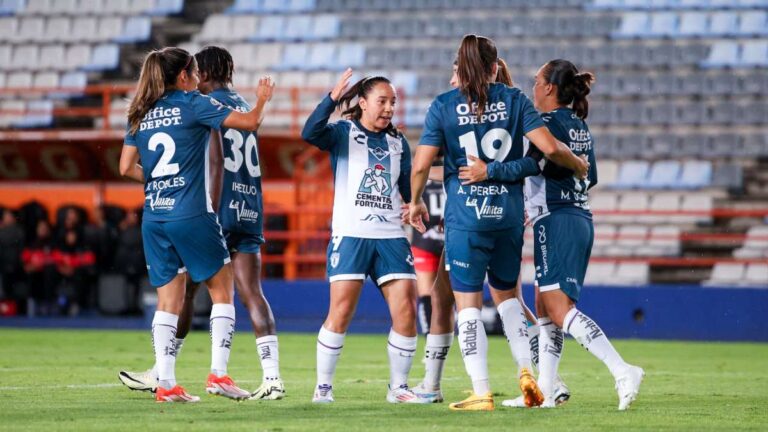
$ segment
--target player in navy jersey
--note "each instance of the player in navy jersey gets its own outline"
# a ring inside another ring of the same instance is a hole
[[[409,390],[407,380],[416,348],[416,299],[414,262],[401,221],[402,204],[411,201],[410,184],[411,155],[407,141],[391,122],[396,102],[396,92],[389,80],[383,77],[366,77],[347,89],[353,70],[347,69],[329,95],[324,98],[308,119],[302,132],[302,138],[311,144],[330,153],[335,189],[331,242],[328,247],[327,272],[330,282],[330,306],[328,315],[319,332],[317,343],[317,383],[313,397],[315,403],[333,402],[333,380],[337,361],[365,279],[370,276],[380,289],[389,306],[392,319],[387,348],[390,365],[390,382],[386,400],[391,403],[427,403]],[[343,107],[342,120],[334,123],[327,122],[338,106]]]
[[[445,268],[444,252],[440,256],[438,271],[430,292],[432,317],[425,347],[425,376],[421,383],[413,388],[415,393],[434,402],[443,402],[441,387],[442,373],[449,349],[452,344],[454,323],[453,316],[454,298]],[[528,324],[530,360],[538,367],[538,333],[537,319],[524,302],[519,278],[515,294],[525,314]],[[472,180],[475,175],[478,180],[487,177],[487,166],[480,159],[471,167],[460,167],[459,179]],[[510,86],[514,85],[506,62],[499,57],[496,82]],[[570,398],[570,391],[557,374],[556,380],[555,401],[562,404]],[[459,88],[457,60],[453,65],[452,75],[449,82],[451,87]],[[429,177],[431,181],[438,180],[443,181],[443,171],[435,172],[435,166],[430,171]],[[520,349],[513,350],[513,355],[525,357],[525,350],[521,345]],[[513,401],[520,406],[525,407],[524,395]],[[510,339],[510,343],[522,343],[524,339]],[[430,224],[433,223],[433,213],[430,209]],[[473,168],[482,168],[473,172],[466,171]]]
[[[123,176],[144,184],[146,197],[142,227],[142,233],[150,283],[157,288],[158,302],[152,328],[152,336],[158,375],[157,402],[197,402],[200,398],[188,394],[175,380],[176,336],[179,315],[184,303],[186,273],[195,282],[206,281],[213,303],[210,324],[212,351],[211,371],[206,382],[207,392],[235,399],[250,398],[250,393],[238,388],[227,374],[227,365],[234,331],[233,280],[229,254],[210,199],[207,165],[210,130],[225,127],[246,130],[257,130],[262,120],[264,106],[271,97],[273,85],[268,77],[260,81],[256,108],[246,113],[234,111],[196,90],[199,80],[197,64],[193,56],[183,49],[173,47],[149,52],[143,63],[136,94],[128,109],[128,128],[120,160],[120,172]]]
[[[589,166],[549,133],[530,102],[519,90],[494,82],[498,71],[498,57],[494,43],[488,38],[467,34],[459,47],[457,74],[460,88],[437,96],[430,106],[414,164],[412,178],[413,202],[410,209],[410,221],[420,232],[424,230],[423,220],[428,219],[425,205],[420,199],[430,164],[441,147],[445,154],[445,185],[448,198],[445,215],[446,237],[446,263],[458,311],[459,342],[464,362],[473,384],[473,395],[461,402],[450,404],[453,410],[494,410],[487,369],[487,339],[480,317],[483,284],[486,274],[492,287],[491,294],[499,309],[510,346],[522,346],[528,352],[528,339],[522,306],[515,296],[521,256],[523,227],[523,207],[522,178],[539,173],[538,161],[530,157],[523,158],[523,135],[536,143],[546,156],[576,170],[582,178]],[[488,162],[487,181],[466,186],[458,177],[459,167],[471,164],[478,159]],[[522,365],[518,356],[520,386],[532,406],[541,404],[543,398],[530,372],[530,364]],[[496,181],[496,170],[504,162],[513,162],[517,183]]]
[[[212,204],[218,215],[232,260],[235,283],[239,297],[248,310],[256,338],[256,345],[263,372],[263,383],[252,395],[250,399],[259,400],[270,400],[283,399],[285,392],[279,369],[279,352],[274,319],[269,305],[262,292],[260,280],[261,262],[259,247],[264,243],[263,232],[261,181],[261,172],[258,156],[256,132],[222,128],[222,131],[212,131],[210,149],[210,169]],[[230,88],[235,63],[228,51],[220,47],[207,46],[195,55],[201,79],[197,89],[202,93],[210,96],[229,108],[241,112],[248,112],[252,108],[240,95]],[[176,341],[177,352],[181,350],[184,340],[190,329],[194,312],[194,298],[200,285],[188,282],[184,305],[180,315]],[[155,391],[157,384],[157,366],[146,372],[136,372],[120,371],[119,379],[131,389]],[[222,149],[222,136],[225,143]]]
[[[585,120],[588,114],[588,96],[594,77],[591,73],[580,73],[570,61],[557,59],[546,63],[537,72],[533,89],[535,106],[543,112],[542,118],[555,137],[567,143],[573,152],[591,161],[587,178],[575,177],[573,171],[550,161],[546,162],[540,175],[526,179],[526,207],[534,229],[534,257],[538,290],[537,305],[540,328],[539,382],[546,399],[542,407],[554,407],[553,387],[562,351],[563,330],[571,334],[590,352],[604,362],[614,376],[619,399],[619,410],[626,410],[637,395],[644,373],[641,368],[627,364],[615,350],[600,327],[587,316],[574,307],[579,298],[590,255],[594,235],[587,191],[598,182],[593,139]],[[505,178],[507,169],[512,174],[511,167],[502,167],[498,173]]]

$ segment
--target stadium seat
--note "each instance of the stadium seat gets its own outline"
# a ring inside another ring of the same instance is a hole
[[[252,74],[242,69],[236,69],[236,73],[233,74],[233,86],[240,91],[244,89],[253,87],[253,83],[254,83]]]
[[[339,18],[335,15],[317,15],[314,20],[311,32],[309,33],[309,37],[315,40],[335,39],[339,34],[340,30],[340,23]]]
[[[119,37],[123,33],[124,25],[125,24],[123,18],[116,16],[106,16],[100,18],[96,35],[89,40],[95,42],[107,42]]]
[[[282,40],[282,33],[284,32],[286,25],[286,18],[282,16],[266,16],[261,19],[256,35],[253,38],[253,40],[263,41]]]
[[[87,77],[84,72],[75,71],[66,73],[61,76],[59,85],[63,89],[67,90],[66,96],[73,97],[83,94],[77,90],[85,89],[87,82]]]
[[[702,36],[706,34],[707,29],[708,15],[704,12],[685,12],[680,15],[680,23],[677,36],[684,37],[691,37]]]
[[[303,67],[303,69],[310,70],[324,70],[333,68],[336,56],[337,55],[336,51],[337,45],[330,43],[319,43],[311,46],[310,52],[308,58]]]
[[[54,0],[26,0],[26,4],[24,8],[18,11],[20,15],[45,15],[51,8]]]
[[[295,69],[300,69],[304,67],[309,56],[309,46],[306,44],[287,44],[283,51],[281,64],[276,69],[280,70]]]
[[[234,34],[232,27],[232,17],[225,15],[210,15],[204,22],[200,33],[196,35],[195,39],[204,42],[210,42],[230,40],[227,36]]]
[[[120,60],[119,55],[120,50],[118,46],[113,44],[103,44],[95,47],[92,52],[90,61],[82,67],[83,70],[88,71],[94,71],[111,70],[117,68]]]
[[[712,186],[737,190],[742,190],[744,182],[744,175],[742,166],[734,163],[723,163],[717,165],[714,172]]]
[[[257,12],[261,12],[263,10],[261,8],[264,0],[235,0],[234,4],[229,8],[225,11],[230,14],[244,14]]]
[[[742,283],[744,279],[745,268],[745,264],[741,263],[719,262],[714,265],[710,278],[702,283],[702,286],[720,286],[725,287],[732,286],[736,286]]]
[[[618,171],[619,163],[614,160],[600,160],[598,163],[598,183],[593,188],[600,189],[613,186],[618,176]],[[602,149],[599,153],[603,154]],[[601,147],[602,143],[597,145]]]
[[[304,72],[296,71],[288,71],[280,74],[275,80],[280,82],[282,87],[304,87],[306,84],[306,75]]]
[[[643,221],[651,224],[676,221],[676,216],[671,214],[680,210],[681,202],[680,194],[672,192],[667,192],[663,193],[656,193],[651,196],[648,210],[652,212],[656,212],[661,214],[643,215]]]
[[[41,88],[50,89],[58,87],[59,83],[59,74],[56,72],[37,72],[33,78],[32,87],[37,88]]]
[[[678,33],[679,23],[679,19],[678,14],[671,12],[658,12],[652,14],[648,32],[648,36],[661,37],[669,37],[674,36]]]
[[[137,17],[131,17],[126,20],[121,34],[117,37],[113,39],[115,42],[122,43],[133,43],[146,41],[150,39],[151,33],[151,21],[149,17],[143,17],[139,16]]]
[[[179,14],[183,11],[184,5],[184,0],[154,0],[154,4],[152,8],[148,9],[146,13],[151,16],[162,16],[175,15]]]
[[[614,188],[628,188],[641,187],[646,183],[649,169],[649,164],[647,161],[636,160],[632,161],[627,161],[622,163],[616,183],[614,184]]]
[[[665,161],[658,161],[654,163],[650,171],[647,182],[645,183],[644,187],[654,189],[674,188],[676,186],[680,173],[681,168],[679,161],[670,160]]]
[[[6,83],[6,75],[4,72],[0,72],[0,89],[4,88]]]
[[[0,45],[0,71],[9,70],[11,69],[11,63],[13,55],[13,50],[11,45]]]
[[[627,212],[627,214],[621,214],[617,215],[612,219],[615,221],[629,223],[640,221],[644,221],[647,216],[642,213],[648,210],[649,201],[647,193],[641,192],[624,192],[620,197],[618,209],[621,212]]]
[[[734,256],[738,258],[743,258],[748,259],[768,257],[768,226],[764,225],[754,226],[749,228],[746,235],[746,240],[742,246],[734,251]]]
[[[241,43],[230,46],[229,51],[235,63],[235,70],[236,74],[242,71],[251,71],[260,67],[259,60],[256,54],[256,45],[249,43]]]
[[[95,17],[76,17],[73,21],[71,34],[65,37],[64,41],[71,42],[86,42],[95,40],[99,34],[98,30],[99,18]]]
[[[271,68],[279,64],[282,60],[282,49],[283,45],[279,44],[258,44],[257,51],[257,57],[260,68],[264,69]]]
[[[627,286],[632,285],[644,285],[648,284],[650,276],[650,271],[649,264],[644,262],[619,262],[616,267],[612,284],[621,285]]]
[[[338,49],[337,57],[338,69],[343,70],[349,67],[355,68],[363,65],[365,60],[365,48],[362,44],[356,43],[348,43],[346,44],[341,44]]]
[[[288,41],[299,41],[309,39],[311,38],[311,32],[314,26],[314,18],[309,15],[294,15],[288,17],[285,22],[284,27],[275,36],[280,39]]]
[[[708,34],[710,36],[732,36],[737,34],[738,26],[738,13],[727,11],[720,11],[718,12],[714,12],[710,17],[710,24]]]
[[[2,0],[0,3],[0,15],[13,15],[19,12],[24,9],[25,4],[25,0]]]
[[[74,70],[86,65],[91,60],[91,49],[90,45],[70,45],[64,58],[63,70]]]
[[[739,21],[738,34],[741,36],[761,36],[768,33],[768,13],[764,10],[755,10],[741,13],[739,17]]]
[[[41,42],[58,42],[66,39],[71,32],[71,20],[67,17],[53,17],[48,19],[44,34],[40,37]]]
[[[617,37],[643,37],[648,35],[650,21],[650,17],[648,13],[640,12],[629,12],[622,15],[621,23],[619,28],[613,35]]]
[[[739,59],[739,44],[734,41],[718,41],[713,44],[710,52],[708,58],[701,63],[701,67],[720,67],[733,65],[738,63]]]
[[[12,124],[13,127],[23,128],[46,127],[53,124],[53,102],[49,100],[36,100],[28,103],[25,115],[18,121]]]
[[[229,41],[247,41],[252,39],[257,33],[261,24],[261,20],[257,16],[244,15],[240,16],[231,17],[230,27],[219,30],[222,32],[228,32],[231,34],[225,35],[220,35],[219,39]]]
[[[40,41],[42,36],[44,35],[45,27],[45,21],[43,18],[35,17],[26,17],[21,19],[17,31],[12,35],[11,40],[16,43],[33,41],[35,42]]]
[[[24,71],[25,72],[14,72],[7,75],[6,82],[6,87],[10,89],[27,88],[32,86],[32,73]]]
[[[749,287],[764,288],[768,288],[768,264],[764,263],[751,263],[747,265],[742,284]]]
[[[697,193],[695,194],[687,194],[683,195],[681,210],[685,212],[695,212],[698,214],[681,215],[677,216],[685,222],[692,223],[711,224],[713,218],[710,212],[714,209],[714,199],[711,195],[703,193]]]
[[[637,248],[637,255],[644,256],[677,256],[680,254],[681,244],[680,238],[681,230],[678,226],[667,225],[665,226],[652,226],[647,243]]]
[[[78,10],[84,13],[96,15],[100,15],[104,13],[104,0],[79,0],[78,5]]]
[[[330,72],[321,71],[319,72],[312,72],[307,75],[307,81],[306,85],[311,88],[320,90],[323,89],[329,89],[335,85],[336,78],[335,74]],[[316,100],[312,102],[316,105]]]
[[[610,247],[614,247],[617,229],[616,225],[601,223],[594,225],[594,239],[592,251],[592,256],[606,256]]]
[[[695,189],[707,187],[711,184],[712,178],[712,163],[708,161],[700,161],[688,160],[683,163],[682,170],[677,186],[677,187],[685,189]]]
[[[6,128],[23,119],[26,108],[26,102],[19,100],[6,100],[0,99],[0,128]]]
[[[768,41],[764,40],[755,40],[753,41],[747,41],[742,44],[741,54],[739,60],[738,65],[748,67],[763,67],[768,66]]]
[[[616,269],[616,262],[600,262],[593,262],[588,265],[585,277],[584,284],[588,286],[610,285],[614,283],[613,277]]]
[[[605,254],[609,256],[621,256],[626,257],[638,255],[638,250],[641,246],[645,245],[648,237],[649,228],[644,225],[623,225],[618,228],[616,239],[613,244],[605,249]]]

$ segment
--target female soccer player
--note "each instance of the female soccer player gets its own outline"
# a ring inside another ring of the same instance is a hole
[[[215,131],[211,134],[210,157],[210,169],[212,204],[218,215],[232,260],[235,283],[239,297],[248,310],[256,338],[256,345],[263,372],[262,384],[249,399],[268,400],[282,399],[285,394],[284,385],[280,377],[278,344],[274,318],[269,305],[262,292],[260,279],[261,267],[260,245],[264,243],[261,184],[261,172],[258,156],[256,132],[223,128],[221,132]],[[200,75],[199,91],[228,107],[241,112],[247,112],[252,108],[239,94],[229,88],[234,70],[234,62],[229,52],[221,47],[207,46],[195,55]],[[194,307],[194,300],[199,284],[188,284],[183,309],[180,316],[176,341],[177,355],[181,348],[185,337],[190,330]],[[130,388],[137,390],[156,390],[156,366],[144,373],[120,371],[119,379]],[[226,143],[222,149],[222,136]]]
[[[196,91],[199,80],[197,64],[193,56],[181,48],[170,47],[148,53],[143,64],[136,94],[128,109],[128,129],[120,160],[120,173],[127,178],[144,183],[146,197],[142,233],[150,281],[158,290],[158,304],[153,323],[152,334],[159,380],[156,395],[157,402],[197,402],[200,398],[188,394],[175,380],[176,334],[179,315],[184,301],[186,272],[196,282],[206,281],[213,303],[211,317],[212,363],[206,386],[207,392],[235,399],[247,398],[251,394],[235,386],[226,369],[234,330],[233,279],[229,254],[208,194],[208,174],[205,168],[210,130],[223,127],[246,130],[257,130],[261,122],[264,106],[271,96],[273,85],[268,77],[260,81],[256,108],[246,113],[237,112]]]
[[[550,158],[573,169],[582,177],[586,174],[588,164],[577,157],[549,133],[528,99],[517,89],[495,83],[498,67],[498,55],[493,41],[482,36],[466,35],[458,51],[458,89],[440,95],[433,102],[427,114],[423,135],[416,155],[411,182],[414,196],[410,211],[411,224],[420,231],[424,230],[423,220],[428,219],[425,205],[420,199],[431,162],[441,147],[445,154],[445,184],[448,198],[445,215],[446,237],[446,263],[458,311],[459,342],[466,368],[472,380],[474,394],[465,400],[451,405],[453,410],[494,410],[487,369],[487,339],[480,317],[483,282],[487,273],[493,299],[499,309],[508,339],[521,338],[527,352],[527,335],[522,307],[514,295],[519,273],[523,230],[523,198],[521,181],[515,184],[502,183],[495,180],[495,170],[501,162],[518,161],[514,171],[521,178],[539,173],[538,160],[523,157],[523,135],[536,144]],[[459,166],[471,164],[476,159],[495,162],[488,167],[489,180],[477,185],[463,185],[457,175]],[[518,365],[521,388],[533,406],[544,400],[530,372],[530,365]]]
[[[327,272],[330,282],[330,307],[328,315],[319,332],[317,344],[317,385],[312,400],[317,403],[333,402],[332,384],[337,361],[343,347],[346,332],[353,315],[366,277],[370,276],[381,290],[389,306],[392,322],[387,347],[390,365],[390,383],[386,400],[391,403],[427,403],[408,388],[407,380],[416,348],[415,292],[413,258],[401,222],[401,202],[408,203],[411,198],[409,181],[411,160],[408,143],[391,122],[396,102],[396,92],[388,79],[379,76],[363,78],[346,91],[353,70],[347,69],[329,95],[321,102],[308,119],[302,132],[303,139],[323,150],[330,152],[335,181],[335,191],[331,242],[328,247]],[[341,121],[329,124],[328,119],[338,105],[344,108]],[[355,98],[358,103],[349,106]]]
[[[626,410],[637,396],[644,372],[641,368],[626,363],[616,351],[601,328],[591,319],[576,308],[591,252],[594,232],[588,201],[588,190],[597,183],[597,172],[592,137],[585,121],[588,115],[588,103],[587,99],[594,76],[590,73],[580,73],[570,61],[558,59],[546,63],[537,72],[533,89],[534,105],[543,112],[542,117],[548,128],[557,139],[567,142],[574,153],[590,160],[590,170],[586,179],[576,178],[571,170],[547,161],[540,175],[526,179],[526,194],[528,198],[528,213],[534,228],[534,255],[539,293],[537,300],[540,329],[539,384],[546,398],[543,407],[554,407],[553,388],[562,351],[563,330],[571,335],[590,352],[605,363],[615,378],[619,401],[618,410]],[[505,166],[499,175],[504,176]]]

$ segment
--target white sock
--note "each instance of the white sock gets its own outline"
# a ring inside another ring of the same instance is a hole
[[[390,367],[390,388],[393,389],[403,386],[407,387],[408,377],[413,361],[417,346],[417,336],[409,337],[401,335],[391,329],[389,333],[388,340],[387,349]]]
[[[441,334],[435,335],[427,333],[425,353],[425,376],[423,383],[426,390],[435,391],[440,390],[443,370],[448,353],[453,341],[454,335],[451,331],[451,333]]]
[[[459,343],[466,370],[472,381],[473,390],[476,395],[484,395],[490,391],[489,377],[487,363],[487,351],[488,345],[487,338],[483,324],[480,318],[480,310],[476,308],[466,308],[458,312],[458,335]]]
[[[334,333],[322,327],[318,333],[317,348],[317,385],[328,385],[332,386],[336,367],[339,357],[343,348],[345,333]]]
[[[531,355],[531,359],[534,367],[538,368],[539,362],[539,345],[540,341],[539,339],[540,329],[538,325],[534,324],[528,327],[529,343],[529,347]]]
[[[527,321],[522,306],[517,298],[511,298],[498,305],[497,309],[501,318],[505,335],[518,367],[518,374],[523,367],[531,371],[531,365],[530,344],[527,329]]]
[[[178,315],[173,314],[161,311],[156,311],[152,323],[152,338],[159,383],[164,389],[171,389],[176,385],[175,372],[175,363],[177,351],[175,342],[178,320]]]
[[[280,379],[279,364],[278,337],[275,335],[268,335],[256,339],[257,350],[259,355],[263,372],[263,380]]]
[[[227,374],[227,366],[229,358],[234,331],[235,317],[235,307],[231,304],[213,304],[210,317],[210,331],[212,346],[211,372],[220,377]]]
[[[184,339],[176,338],[175,339],[176,359],[179,356],[184,342]],[[157,363],[155,363],[150,371],[150,376],[155,377],[153,378],[157,379],[158,375]]]
[[[538,323],[540,329],[539,344],[540,349],[539,358],[539,374],[537,382],[541,390],[545,397],[553,397],[554,385],[563,348],[563,333],[562,329],[558,327],[548,318],[539,318]]]
[[[564,319],[564,331],[571,335],[586,349],[605,364],[615,378],[619,377],[630,367],[621,357],[612,345],[600,327],[590,318],[573,307],[566,315]]]

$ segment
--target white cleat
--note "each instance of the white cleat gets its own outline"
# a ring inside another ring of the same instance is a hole
[[[153,369],[142,372],[119,371],[118,377],[121,382],[131,390],[140,391],[149,391],[155,394],[158,384],[158,379],[156,374]]]
[[[555,379],[554,388],[554,401],[555,405],[561,405],[567,403],[571,396],[569,389],[558,374]]]
[[[283,381],[279,378],[275,379],[264,380],[257,390],[253,392],[249,400],[277,400],[285,398],[285,391]]]
[[[524,396],[522,395],[514,399],[511,399],[502,401],[502,406],[506,407],[515,408],[529,408],[525,402]],[[545,398],[544,401],[538,408],[552,408],[556,407],[556,403],[553,399],[549,398]]]
[[[408,404],[428,404],[433,402],[433,400],[420,397],[413,391],[408,388],[407,384],[393,389],[390,387],[386,398],[387,402],[395,404],[403,403]]]
[[[318,403],[323,404],[335,402],[334,401],[332,386],[327,384],[318,385],[315,390],[312,401],[312,403]]]
[[[431,403],[442,403],[444,400],[441,390],[439,388],[436,390],[427,390],[423,382],[415,386],[410,390],[419,397],[423,399],[427,400]]]
[[[639,392],[639,389],[645,374],[642,368],[635,366],[630,366],[630,367],[623,376],[619,377],[616,381],[616,388],[619,398],[618,410],[627,410],[636,398]]]

